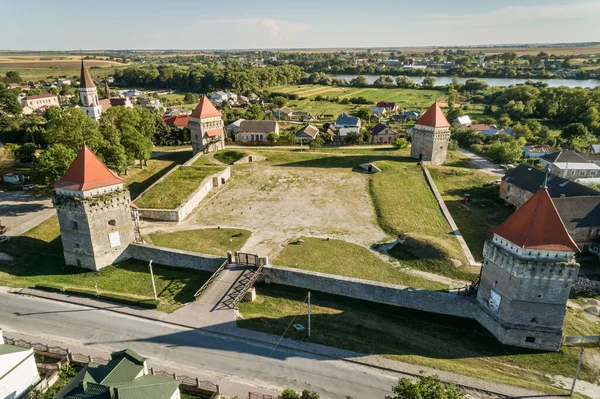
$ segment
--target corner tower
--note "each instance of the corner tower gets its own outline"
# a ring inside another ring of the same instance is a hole
[[[98,270],[112,264],[120,258],[128,246],[135,238],[134,227],[130,205],[131,201],[129,191],[124,188],[124,181],[104,165],[87,146],[83,146],[64,176],[54,184],[55,190],[53,203],[57,211],[64,254],[66,264],[94,270]]]
[[[437,165],[445,163],[447,154],[448,145],[450,138],[450,125],[436,101],[417,121],[413,129],[411,149],[411,157]]]
[[[81,69],[79,90],[81,105],[81,109],[94,120],[98,121],[102,112],[102,107],[99,100],[96,86],[82,60],[81,65]]]
[[[223,131],[224,124],[220,113],[213,105],[206,96],[203,96],[198,105],[193,111],[190,116],[189,122],[189,126],[191,137],[193,153],[194,155],[201,152],[205,153],[218,151],[225,148],[225,139]]]
[[[493,238],[485,243],[483,252],[484,262],[477,298],[478,304],[489,317],[480,317],[480,322],[504,344],[546,350],[558,350],[561,344],[563,323],[566,312],[566,305],[573,282],[578,278],[579,266],[574,260],[574,255],[580,251],[566,229],[546,189],[542,188],[502,224],[492,229]]]

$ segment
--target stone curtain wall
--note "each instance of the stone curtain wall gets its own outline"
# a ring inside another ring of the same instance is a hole
[[[131,244],[128,249],[128,254],[131,258],[143,261],[148,261],[153,260],[154,263],[167,266],[188,268],[198,270],[214,272],[227,258],[203,254],[143,244]]]
[[[172,221],[179,222],[185,219],[186,216],[190,214],[205,197],[210,192],[213,187],[221,185],[231,177],[231,167],[227,166],[224,170],[214,174],[204,179],[200,186],[187,198],[182,205],[175,209],[157,209],[139,208],[141,218],[162,221]],[[143,194],[180,167],[181,166],[177,166],[168,173],[152,185],[139,196],[135,199],[139,199]]]
[[[271,265],[264,267],[262,273],[265,282],[291,286],[375,302],[402,307],[436,313],[477,319],[480,310],[476,303],[475,298],[471,298],[448,293],[417,289],[372,281],[315,272],[292,268]]]
[[[247,155],[238,160],[233,163],[233,165],[243,164],[248,163],[262,161],[266,160],[266,158],[261,156],[255,155]]]

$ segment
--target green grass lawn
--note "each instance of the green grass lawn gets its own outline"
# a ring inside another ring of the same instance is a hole
[[[115,265],[106,267],[97,272],[65,265],[62,250],[62,244],[59,234],[58,218],[53,217],[23,235],[0,244],[0,252],[7,253],[14,257],[14,261],[0,261],[0,285],[13,286],[32,286],[39,284],[57,286],[63,288],[75,288],[95,290],[96,284],[100,293],[120,294],[135,299],[153,299],[152,287],[147,263],[134,260],[125,261]],[[160,301],[159,310],[169,312],[173,311],[185,303],[193,300],[193,295],[211,275],[211,273],[181,268],[174,268],[157,265],[153,265],[156,286]]]
[[[211,229],[201,229],[172,232],[164,232],[160,231],[148,235],[153,244],[158,246],[183,250],[219,256],[225,256],[228,250],[234,251],[239,251],[250,236],[251,232],[246,230],[222,228],[218,229],[213,228]]]
[[[327,240],[320,238],[300,237],[305,242],[301,243],[293,241],[287,245],[283,252],[272,262],[277,265],[285,266],[338,275],[382,282],[432,290],[447,290],[449,286],[409,274],[400,267],[391,264],[380,259],[366,248],[358,245],[338,240]]]
[[[183,163],[192,157],[192,151],[181,151],[148,160],[147,165],[142,169],[138,167],[128,171],[129,175],[124,177],[132,199],[134,199],[155,182],[175,166]]]
[[[503,200],[499,198],[499,186],[493,186],[489,183],[497,178],[478,170],[443,166],[445,167],[430,167],[429,170],[450,212],[476,260],[481,262],[484,241],[492,237],[490,229],[506,220],[513,212],[515,208],[506,206]],[[468,204],[464,204],[463,197],[467,193],[472,196]]]
[[[327,345],[363,353],[380,355],[393,359],[462,374],[551,393],[565,394],[564,390],[552,387],[548,375],[573,376],[580,348],[564,347],[558,352],[540,352],[502,345],[489,333],[473,320],[424,312],[316,292],[311,292],[311,342]],[[305,296],[306,290],[276,285],[257,285],[258,297],[254,303],[243,302],[238,306],[245,320],[237,320],[239,327],[270,333],[278,336],[282,334],[295,315],[294,323],[307,324]],[[581,372],[581,378],[588,381],[596,381],[600,375],[590,353],[584,360]],[[305,332],[297,332],[290,328],[285,336],[298,340],[309,341]],[[591,353],[598,355],[599,350],[590,348]]]
[[[219,151],[214,154],[214,158],[223,163],[230,165],[239,160],[249,154],[241,151],[233,150],[222,150],[224,151]]]
[[[140,199],[136,201],[136,205],[141,208],[160,209],[175,209],[181,205],[200,185],[204,179],[222,170],[222,167],[212,166],[191,166],[187,167],[182,167],[178,169],[143,195]]]

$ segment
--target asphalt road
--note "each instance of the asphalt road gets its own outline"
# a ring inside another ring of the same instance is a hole
[[[5,235],[10,236],[16,236],[21,234],[38,225],[50,217],[56,214],[49,197],[39,196],[33,195],[25,191],[0,191],[0,221],[9,229]]]
[[[175,363],[189,370],[210,370],[229,380],[242,381],[260,387],[290,387],[297,390],[310,389],[317,391],[324,398],[383,398],[397,380],[398,376],[364,366],[289,350],[276,350],[271,354],[272,348],[201,331],[179,327],[87,307],[0,292],[0,327],[7,330],[82,346],[88,346],[100,350],[118,350],[130,348],[151,359]]]

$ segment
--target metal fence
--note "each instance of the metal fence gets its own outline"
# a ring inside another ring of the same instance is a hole
[[[266,395],[258,393],[250,392],[248,398],[251,399],[277,399],[279,398],[271,395]]]
[[[92,362],[105,365],[111,360],[72,352],[68,349],[57,346],[52,346],[36,342],[28,341],[21,339],[13,339],[5,336],[4,340],[6,344],[27,348],[33,348],[35,352],[41,353],[52,354],[66,359],[70,362],[85,364]],[[151,374],[172,378],[178,381],[181,381],[183,385],[193,388],[197,388],[219,394],[220,392],[219,386],[209,381],[203,381],[196,377],[192,377],[185,375],[179,375],[161,370],[155,370],[151,368]]]
[[[218,276],[226,267],[229,264],[226,260],[211,276],[203,285],[194,295],[194,299],[198,299],[202,294]]]
[[[251,254],[239,252],[237,254],[237,262],[235,262],[239,265],[244,265],[259,266],[259,256],[255,254]]]

